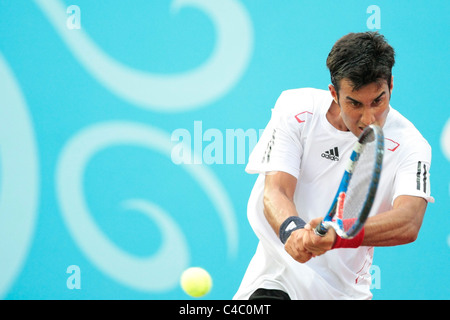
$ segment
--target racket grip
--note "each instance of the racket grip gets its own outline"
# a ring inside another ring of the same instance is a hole
[[[320,224],[318,224],[314,230],[315,234],[322,237],[325,236],[328,230],[321,222]]]

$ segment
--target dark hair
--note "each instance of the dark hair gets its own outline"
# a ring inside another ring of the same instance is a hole
[[[386,80],[389,88],[391,84],[392,68],[395,63],[395,54],[394,50],[387,42],[384,36],[376,32],[365,32],[361,33],[350,33],[344,36],[337,41],[329,53],[327,60],[327,66],[330,71],[331,81],[337,92],[339,92],[339,81],[345,78],[351,81],[353,90],[358,90],[365,85],[382,80]]]

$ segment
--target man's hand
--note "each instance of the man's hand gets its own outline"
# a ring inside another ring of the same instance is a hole
[[[325,236],[322,237],[315,234],[314,229],[322,220],[322,218],[315,218],[305,225],[305,233],[302,238],[303,242],[302,248],[310,253],[312,257],[319,256],[330,250],[335,242],[337,235],[334,229],[330,228]]]
[[[305,249],[303,243],[304,243],[303,238],[306,234],[310,232],[304,229],[300,229],[293,231],[287,240],[285,244],[285,249],[297,262],[304,263],[310,260],[313,255]]]
[[[322,220],[322,218],[317,218],[312,220],[307,224],[306,224],[304,229],[299,229],[292,232],[285,245],[285,249],[297,262],[304,263],[308,261],[313,257],[319,256],[325,253],[331,249],[336,239],[337,235],[333,228],[330,228],[326,235],[322,237],[315,234],[314,229]]]

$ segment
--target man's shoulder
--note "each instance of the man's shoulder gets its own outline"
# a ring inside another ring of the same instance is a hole
[[[311,88],[298,88],[296,89],[290,89],[283,91],[278,99],[276,104],[274,110],[287,114],[302,112],[308,112],[312,113],[317,110],[324,106],[327,101],[331,99],[331,94],[326,90]]]
[[[428,142],[412,122],[397,110],[391,107],[389,113],[384,129],[385,133],[385,137],[388,144],[387,146],[388,150],[400,150],[412,152],[420,150],[425,150],[429,152],[431,148]]]
[[[324,98],[330,96],[330,94],[328,90],[318,89],[316,88],[306,87],[304,88],[297,88],[284,90],[281,94],[280,98],[281,97],[293,99],[305,99],[320,98]]]
[[[385,128],[391,131],[400,133],[407,136],[413,135],[421,136],[420,132],[411,121],[391,106],[389,112]]]

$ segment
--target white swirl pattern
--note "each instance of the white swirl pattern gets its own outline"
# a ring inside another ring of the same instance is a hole
[[[444,126],[443,131],[441,137],[441,148],[444,155],[447,159],[449,162],[450,160],[450,118],[449,118]],[[449,185],[448,193],[450,197],[450,183]]]
[[[175,0],[172,4],[173,13],[186,6],[192,6],[206,13],[214,23],[217,33],[217,42],[211,57],[197,69],[175,75],[150,74],[124,65],[112,58],[94,43],[84,31],[71,32],[65,26],[65,8],[59,0],[34,0],[46,16],[74,56],[95,79],[117,96],[137,106],[160,112],[180,112],[202,107],[226,94],[239,79],[246,68],[251,54],[253,38],[251,24],[244,8],[235,0]],[[116,144],[129,144],[156,150],[170,158],[171,146],[170,136],[159,130],[134,123],[117,122],[96,125],[77,134],[64,148],[58,164],[56,182],[57,193],[65,223],[71,234],[82,250],[97,267],[120,283],[145,291],[155,291],[168,289],[176,285],[180,272],[189,265],[189,251],[182,231],[163,209],[145,200],[130,200],[127,205],[139,210],[155,221],[163,233],[163,242],[157,254],[146,258],[135,257],[115,246],[97,226],[91,216],[83,194],[83,175],[86,164],[100,150]],[[211,170],[201,166],[184,166],[185,170],[199,183],[212,202],[220,216],[225,230],[229,256],[237,256],[238,235],[234,212],[226,191]]]
[[[124,122],[100,123],[83,129],[63,147],[56,170],[56,191],[63,219],[70,233],[84,254],[101,270],[120,283],[138,290],[153,292],[168,290],[178,284],[179,274],[190,264],[190,252],[183,232],[168,212],[148,200],[131,199],[121,204],[124,208],[141,212],[156,223],[163,236],[159,250],[152,256],[143,258],[134,256],[116,246],[100,229],[92,218],[84,196],[83,176],[86,166],[96,153],[111,146],[124,144],[155,150],[170,159],[172,147],[170,135],[158,129],[136,123]],[[202,107],[226,94],[237,82],[247,67],[253,46],[253,37],[251,23],[243,6],[235,0],[174,0],[171,9],[175,12],[187,6],[192,6],[206,13],[216,27],[217,42],[210,58],[194,70],[174,75],[152,74],[126,66],[107,55],[82,29],[72,33],[66,26],[66,11],[62,2],[58,0],[35,0],[36,5],[40,8],[78,62],[100,83],[112,93],[136,106],[159,112],[180,112]],[[0,109],[1,164],[0,241],[0,297],[5,295],[20,272],[26,258],[33,234],[36,216],[39,188],[38,154],[33,129],[25,102],[18,85],[4,58],[0,54],[0,94],[6,107]],[[238,243],[238,232],[234,212],[226,191],[211,170],[204,166],[187,166],[182,166],[201,187],[212,203],[220,217],[225,231],[229,257],[236,257]],[[6,245],[12,239],[16,240],[13,246]]]
[[[182,231],[166,212],[156,205],[144,200],[128,200],[128,207],[139,209],[149,217],[154,219],[160,228],[163,235],[163,244],[156,255],[144,259],[135,257],[120,249],[109,240],[96,225],[90,214],[83,193],[83,178],[86,165],[93,156],[103,149],[116,145],[132,145],[158,151],[170,159],[173,144],[169,135],[159,130],[148,126],[125,122],[113,122],[95,125],[80,132],[70,141],[66,145],[58,162],[56,186],[62,212],[67,227],[78,244],[83,251],[95,265],[116,280],[137,289],[149,291],[155,291],[170,288],[176,284],[182,271],[189,265],[189,255],[187,245]],[[233,211],[225,191],[219,182],[208,168],[201,166],[182,166],[199,184],[210,198],[221,218],[226,232],[229,251],[231,255],[235,255],[237,248],[237,230]]]
[[[0,162],[1,166],[0,183],[0,298],[5,295],[20,272],[27,256],[34,233],[37,211],[39,178],[37,149],[33,127],[26,103],[18,84],[12,72],[2,54],[0,52],[0,95],[1,99],[0,116]]]
[[[130,200],[125,203],[125,207],[129,209],[138,209],[155,221],[160,228],[163,235],[162,246],[156,255],[144,259],[133,256],[122,250],[112,243],[97,226],[90,213],[83,194],[83,178],[86,165],[93,156],[101,150],[110,146],[118,144],[135,145],[157,150],[165,154],[167,150],[160,138],[160,133],[151,131],[135,124],[115,123],[113,124],[99,124],[92,128],[85,129],[66,144],[58,163],[56,178],[56,185],[62,213],[67,227],[81,249],[97,267],[121,283],[143,290],[158,290],[170,288],[177,282],[177,276],[188,264],[188,252],[186,242],[180,229],[170,216],[156,205],[147,202],[143,200]]]
[[[253,44],[253,32],[250,19],[242,5],[234,0],[175,0],[172,4],[172,9],[176,12],[183,7],[191,6],[201,10],[208,15],[216,27],[217,43],[210,58],[196,69],[176,75],[169,75],[153,74],[128,67],[115,60],[97,46],[82,29],[74,32],[65,27],[65,8],[59,0],[35,0],[35,2],[46,16],[74,56],[86,69],[90,74],[113,93],[131,103],[144,108],[160,112],[179,112],[199,108],[223,96],[233,87],[242,75],[249,62]]]

